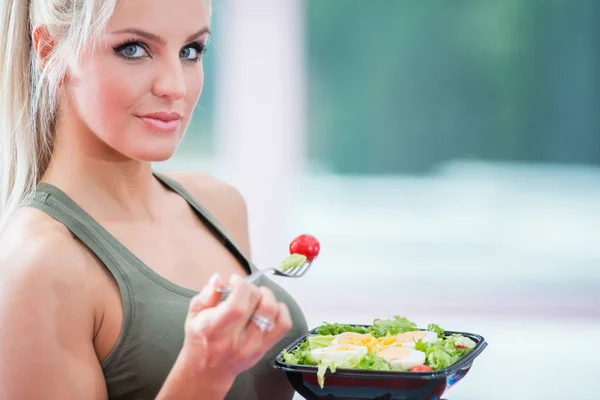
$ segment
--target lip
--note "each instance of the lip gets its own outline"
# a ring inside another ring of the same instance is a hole
[[[178,113],[174,112],[156,112],[137,116],[144,126],[147,128],[164,133],[171,133],[175,131],[179,126],[180,120],[182,119],[182,115]]]
[[[143,115],[139,115],[140,118],[154,119],[166,122],[174,121],[182,119],[182,115],[176,112],[154,112],[156,113],[151,113]]]

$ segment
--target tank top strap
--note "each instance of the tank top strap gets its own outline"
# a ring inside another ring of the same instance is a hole
[[[36,188],[36,192],[27,205],[34,208],[38,209],[65,226],[71,233],[94,253],[110,272],[116,281],[122,298],[123,313],[122,332],[128,332],[135,318],[135,309],[134,286],[131,281],[131,277],[123,268],[127,261],[119,252],[115,252],[103,228],[71,199],[57,187],[40,182]],[[103,362],[103,367],[110,366],[118,356],[119,351],[113,351]],[[115,349],[120,349],[128,338],[122,334],[116,344]]]
[[[180,184],[171,178],[154,171],[154,175],[163,185],[177,193],[187,201],[204,224],[211,232],[234,256],[248,272],[255,272],[257,269],[244,253],[241,250],[233,238],[227,233],[225,229],[207,209],[198,201]]]
[[[103,228],[70,198],[58,188],[52,185],[41,183],[37,187],[36,192],[32,199],[29,201],[28,206],[36,208],[44,212],[57,221],[64,225],[69,231],[89,248],[107,267],[117,280],[119,284],[127,285],[126,274],[123,273],[120,260],[117,260]]]

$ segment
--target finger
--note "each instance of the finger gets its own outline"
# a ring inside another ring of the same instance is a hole
[[[221,278],[219,274],[215,272],[211,277],[207,285],[205,285],[201,292],[191,299],[188,313],[189,317],[193,317],[207,308],[214,307],[219,303],[222,295],[217,289],[224,286]]]
[[[263,340],[265,333],[274,329],[280,310],[279,304],[273,292],[268,287],[260,287],[260,291],[262,295],[261,300],[255,312],[253,313],[244,333],[244,343],[250,348],[258,350],[263,346]],[[263,321],[266,322],[267,326],[261,327]]]
[[[189,339],[194,341],[198,340],[203,341],[210,340],[220,336],[221,330],[217,328],[220,318],[220,314],[216,307],[205,309],[187,320],[186,323],[186,341]]]
[[[264,335],[263,342],[264,346],[269,349],[277,343],[292,329],[293,325],[292,319],[288,308],[286,304],[278,301],[278,306],[279,310],[277,319],[275,320],[274,327],[272,331],[268,332]]]
[[[256,286],[247,284],[239,275],[232,275],[230,282],[231,292],[227,299],[218,307],[222,309],[222,314],[218,324],[218,328],[241,333],[245,328],[247,322],[259,303],[261,295],[259,290]]]

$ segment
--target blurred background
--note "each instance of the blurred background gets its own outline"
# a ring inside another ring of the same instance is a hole
[[[423,325],[434,321],[447,329],[479,333],[490,343],[468,376],[447,394],[448,400],[498,400],[597,399],[600,324],[600,108],[600,2],[596,0],[411,1],[405,0],[215,0],[212,42],[205,58],[206,86],[187,135],[175,157],[156,168],[196,169],[224,179],[238,187],[248,202],[253,259],[260,268],[275,266],[287,255],[288,242],[300,233],[311,233],[320,239],[323,252],[313,270],[303,280],[277,281],[294,295],[305,312],[311,328],[323,322],[370,323],[375,318],[402,315]]]

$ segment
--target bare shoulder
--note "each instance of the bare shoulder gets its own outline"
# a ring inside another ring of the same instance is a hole
[[[46,214],[34,208],[23,208],[16,213],[0,235],[0,285],[6,285],[13,290],[20,288],[28,288],[32,295],[37,292],[43,292],[50,282],[54,283],[63,282],[75,282],[83,278],[86,270],[85,265],[89,265],[89,257],[86,253],[65,227]]]
[[[168,171],[163,174],[176,181],[181,185],[199,202],[211,213],[242,248],[247,253],[249,253],[248,224],[248,214],[246,202],[240,191],[232,185],[219,179],[203,173],[194,171]]]
[[[16,213],[0,235],[0,331],[0,375],[7,379],[0,379],[0,390],[10,398],[106,398],[102,372],[93,347],[92,339],[94,331],[94,310],[88,290],[93,283],[86,272],[89,263],[82,248],[64,227],[40,211],[32,208],[24,208]]]

